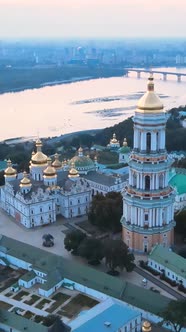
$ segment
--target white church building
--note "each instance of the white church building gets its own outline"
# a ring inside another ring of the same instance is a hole
[[[92,160],[89,156],[84,156],[81,146],[78,151],[78,155],[72,158],[69,163],[62,163],[59,159],[59,155],[55,154],[53,163],[42,151],[42,143],[39,138],[36,142],[36,152],[32,153],[30,164],[30,172],[28,175],[26,172],[17,174],[17,171],[13,168],[10,160],[8,160],[4,175],[5,177],[5,185],[1,187],[0,206],[4,210],[19,223],[28,228],[54,223],[57,215],[61,215],[65,218],[71,218],[87,214],[93,195],[98,193],[105,194],[111,191],[120,191],[126,183],[127,177],[126,175],[121,176],[100,174],[97,170],[97,160]]]

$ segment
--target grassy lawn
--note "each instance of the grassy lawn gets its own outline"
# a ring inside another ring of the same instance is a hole
[[[95,306],[95,305],[99,303],[99,302],[93,299],[82,294],[79,294],[73,298],[67,305],[62,308],[63,314],[68,317],[70,318],[76,315],[85,307],[91,308]]]
[[[37,315],[34,317],[34,321],[37,323],[38,323],[42,322],[44,317],[42,316]]]
[[[7,292],[5,295],[5,296],[10,297],[14,294],[14,293],[10,291],[11,292]]]
[[[23,302],[29,305],[32,305],[42,297],[36,296],[38,295],[33,294],[29,300],[26,300]]]
[[[28,311],[27,310],[23,316],[24,317],[28,319],[31,319],[34,315],[32,312]]]
[[[0,292],[1,292],[13,285],[15,283],[16,283],[19,278],[19,277],[15,278],[10,278],[5,281],[1,284],[0,285]]]
[[[35,307],[39,309],[42,309],[46,303],[51,303],[51,301],[47,299],[43,299],[38,303],[37,304]]]
[[[3,301],[0,301],[0,308],[3,309],[7,310],[11,308],[12,306],[12,305],[7,303]]]
[[[60,292],[56,294],[52,297],[52,301],[53,300],[57,301],[53,303],[50,308],[49,307],[46,311],[50,313],[54,312],[54,311],[66,301],[70,298],[70,296],[66,294]]]
[[[29,295],[29,293],[25,291],[22,290],[14,296],[13,297],[14,300],[20,301],[21,300],[23,296],[25,296]]]

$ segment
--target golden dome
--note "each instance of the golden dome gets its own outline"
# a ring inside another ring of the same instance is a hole
[[[48,177],[46,178],[52,177],[56,177],[56,172],[55,168],[51,166],[52,162],[51,158],[49,158],[47,159],[48,165],[46,169],[45,169],[43,173],[44,173],[44,177]]]
[[[61,168],[62,166],[62,164],[59,160],[59,155],[57,152],[54,156],[55,160],[53,161],[52,166],[57,169]]]
[[[31,162],[36,165],[43,165],[47,164],[47,156],[41,151],[42,143],[40,139],[37,139],[36,144],[37,151],[34,155],[32,152]]]
[[[110,141],[110,143],[115,143],[113,144],[118,143],[118,140],[116,138],[116,134],[114,132],[113,137]]]
[[[12,166],[12,164],[10,158],[7,162],[7,167],[4,172],[4,173],[6,177],[9,176],[14,176],[18,173],[17,172]]]
[[[71,178],[75,178],[79,177],[79,174],[75,167],[74,161],[73,163],[72,161],[70,172],[69,170],[69,174],[68,177]]]
[[[137,105],[137,112],[146,113],[157,113],[162,112],[164,107],[160,99],[156,94],[154,91],[154,84],[153,79],[154,81],[152,74],[151,74],[148,80],[147,88],[147,92],[141,97]]]
[[[126,147],[128,146],[127,141],[126,137],[125,139],[124,137],[123,146]]]
[[[142,331],[145,332],[150,332],[152,330],[151,323],[148,321],[144,321],[142,325]]]
[[[32,185],[30,180],[27,176],[27,173],[25,172],[23,172],[23,177],[21,181],[20,182],[20,187],[25,187],[29,186],[30,187]]]
[[[83,152],[83,148],[81,147],[79,147],[78,152],[81,152],[79,153]]]

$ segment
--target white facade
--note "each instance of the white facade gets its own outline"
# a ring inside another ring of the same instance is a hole
[[[165,276],[173,281],[174,281],[179,284],[180,282],[186,289],[186,278],[183,278],[183,276],[180,276],[179,273],[176,273],[169,268],[162,264],[160,264],[156,261],[152,259],[148,259],[148,266],[149,266],[155,270],[159,272],[164,271]]]
[[[84,156],[81,147],[78,151],[78,155],[70,160],[77,165],[77,170],[83,173],[81,177],[68,176],[68,169],[70,175],[70,165],[64,164],[63,166],[58,159],[57,153],[55,156],[55,161],[52,163],[51,159],[44,155],[41,150],[42,144],[40,140],[36,141],[37,152],[32,154],[30,165],[30,174],[23,173],[18,175],[11,165],[11,161],[8,161],[8,167],[5,171],[5,185],[1,187],[0,204],[1,208],[16,220],[16,222],[21,224],[27,228],[36,227],[56,222],[56,215],[61,215],[66,218],[71,218],[88,214],[89,209],[93,194],[100,193],[105,194],[111,191],[121,191],[124,185],[121,181],[120,177],[115,177],[113,182],[112,177],[106,176],[107,182],[111,179],[111,184],[102,184],[102,177],[106,175],[101,175],[98,181],[93,178],[89,179],[89,172],[96,176],[96,161],[94,162],[88,157]]]
[[[171,245],[173,241],[174,213],[173,205],[175,196],[173,189],[168,185],[169,177],[169,170],[172,162],[168,156],[165,146],[165,127],[167,119],[160,99],[154,92],[153,78],[151,76],[148,82],[147,91],[139,101],[133,120],[134,122],[134,139],[133,150],[130,155],[129,162],[129,183],[126,188],[123,195],[123,216],[121,221],[123,226],[123,239],[132,250],[148,252],[151,248],[153,244],[162,240],[162,233],[166,232],[166,236],[163,239],[165,246]]]

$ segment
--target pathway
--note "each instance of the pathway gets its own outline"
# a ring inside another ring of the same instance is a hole
[[[170,294],[174,297],[179,300],[181,300],[185,299],[185,296],[177,292],[177,291],[165,284],[160,280],[150,274],[142,269],[138,267],[134,267],[136,268],[134,269],[137,273],[153,283],[165,291]]]
[[[33,306],[28,305],[24,303],[7,297],[1,294],[0,295],[0,301],[6,302],[7,303],[15,307],[17,307],[26,311],[29,311],[37,315],[42,316],[47,316],[48,314],[48,313],[42,310],[38,309]]]

